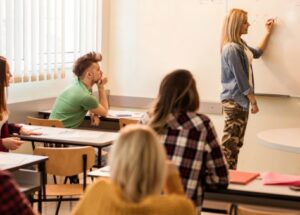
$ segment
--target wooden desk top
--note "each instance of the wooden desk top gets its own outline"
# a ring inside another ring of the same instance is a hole
[[[295,153],[300,153],[300,128],[283,128],[281,129],[272,129],[261,132],[257,134],[258,142],[263,145],[271,148]]]

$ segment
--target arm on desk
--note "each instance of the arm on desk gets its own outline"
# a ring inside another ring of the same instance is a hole
[[[90,111],[90,115],[91,123],[92,126],[99,126],[100,125],[100,121],[101,121],[99,116],[98,115],[93,113],[93,112]]]

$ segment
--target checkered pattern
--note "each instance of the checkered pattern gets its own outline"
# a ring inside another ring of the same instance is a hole
[[[201,211],[201,208],[203,199],[204,187],[211,186],[215,188],[226,188],[228,185],[228,172],[227,165],[221,150],[213,124],[208,117],[202,114],[194,113],[184,113],[175,118],[174,115],[170,115],[168,119],[166,133],[162,135],[162,142],[165,146],[168,158],[174,162],[179,168],[181,178],[188,197],[193,200],[198,209]],[[144,124],[146,124],[147,118],[146,116],[140,121]]]
[[[12,179],[9,173],[6,172],[1,170],[0,173],[0,214],[3,215],[33,215],[34,213],[29,202],[24,195],[24,194],[19,191],[16,184],[15,183]]]

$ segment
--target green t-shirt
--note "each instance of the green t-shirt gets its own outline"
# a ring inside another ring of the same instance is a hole
[[[98,107],[99,103],[96,97],[92,95],[92,93],[80,80],[76,80],[73,84],[66,88],[57,98],[53,107],[49,119],[60,119],[63,123],[66,128],[77,128],[83,121],[88,110],[93,109]]]

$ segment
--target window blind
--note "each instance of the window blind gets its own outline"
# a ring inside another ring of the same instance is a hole
[[[10,64],[14,83],[49,80],[56,79],[65,78],[66,71],[71,70],[73,63],[79,56],[91,51],[96,51],[99,46],[99,37],[101,37],[101,24],[102,20],[98,14],[102,14],[102,0],[0,0],[0,55],[5,56],[8,60]]]

